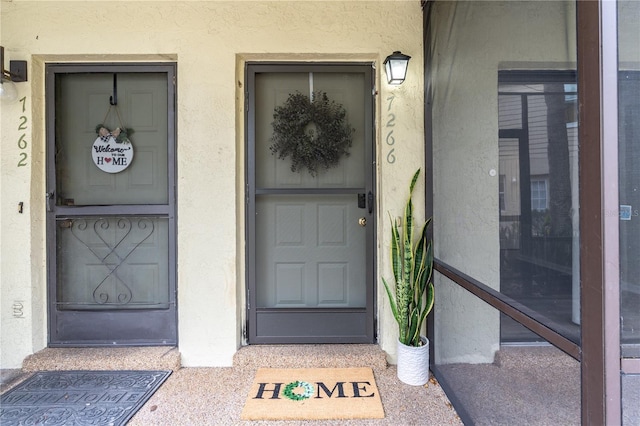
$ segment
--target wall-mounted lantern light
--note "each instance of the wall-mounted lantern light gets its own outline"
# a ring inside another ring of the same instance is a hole
[[[384,62],[388,83],[392,85],[399,85],[403,83],[405,79],[408,65],[408,63],[411,57],[403,54],[399,51],[395,51],[392,55],[387,56]]]
[[[4,69],[4,47],[0,46],[0,66],[1,70],[0,83],[0,99],[4,102],[11,102],[16,100],[18,95],[14,82],[23,82],[27,81],[27,61],[10,61],[10,68],[8,71]]]

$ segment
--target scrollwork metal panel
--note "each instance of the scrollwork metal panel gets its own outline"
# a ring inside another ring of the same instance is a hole
[[[60,309],[135,309],[164,307],[168,302],[168,277],[167,258],[168,236],[167,219],[162,218],[128,216],[124,217],[85,217],[60,219],[57,223],[58,245],[58,298],[57,303]]]

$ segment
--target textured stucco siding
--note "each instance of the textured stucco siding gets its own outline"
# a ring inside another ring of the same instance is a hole
[[[424,163],[423,113],[422,14],[419,1],[186,1],[112,1],[108,2],[28,1],[1,1],[0,41],[5,48],[6,63],[11,59],[28,59],[30,82],[18,84],[20,96],[26,96],[27,111],[21,112],[21,104],[1,105],[0,139],[1,184],[0,259],[2,334],[0,342],[2,369],[19,366],[23,358],[47,345],[46,242],[45,215],[45,109],[44,72],[46,63],[149,61],[177,62],[177,268],[179,347],[185,366],[229,366],[236,349],[241,345],[245,303],[244,212],[244,62],[249,61],[348,61],[369,62],[377,64],[377,138],[378,226],[378,322],[380,343],[393,360],[396,330],[381,289],[379,275],[390,276],[387,247],[388,233],[387,211],[398,216],[406,194],[406,186],[414,170]],[[405,85],[390,88],[382,80],[381,61],[396,49],[413,56]],[[26,167],[16,167],[19,155],[17,122],[23,114],[27,119],[28,161]],[[390,148],[383,140],[385,119],[390,112],[395,115],[396,163],[385,161]],[[22,318],[13,317],[11,308],[16,300],[24,305]],[[17,214],[17,204],[23,201],[25,213]],[[387,97],[395,97],[390,111]]]

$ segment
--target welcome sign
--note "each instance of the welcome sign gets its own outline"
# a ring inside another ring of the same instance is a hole
[[[244,420],[256,420],[351,419],[384,418],[384,412],[372,369],[368,368],[329,368],[307,369],[278,369],[260,368],[257,373],[248,395],[241,417]]]
[[[92,148],[92,157],[96,166],[103,171],[109,173],[118,173],[129,167],[133,159],[133,145],[130,143],[119,143],[110,133],[106,136],[99,136],[94,142]]]

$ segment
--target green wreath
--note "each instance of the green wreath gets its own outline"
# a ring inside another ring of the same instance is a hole
[[[311,100],[306,96],[300,93],[290,94],[284,105],[275,108],[272,125],[274,131],[271,141],[270,149],[273,154],[277,154],[280,159],[291,157],[291,168],[293,172],[306,168],[312,176],[315,176],[320,168],[328,169],[337,165],[342,155],[348,156],[354,130],[346,121],[346,111],[342,105],[329,100],[325,92],[314,92]]]
[[[286,385],[283,394],[289,399],[295,401],[301,401],[310,398],[314,393],[314,389],[313,385],[307,382],[303,381],[295,381]],[[303,392],[299,394],[292,391],[297,388],[302,388]]]

